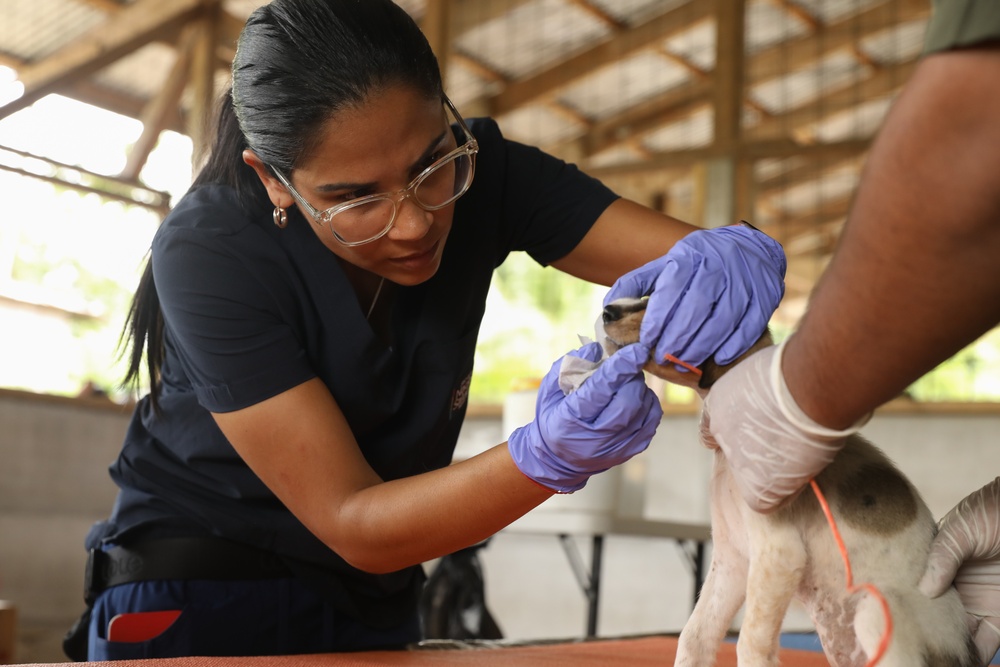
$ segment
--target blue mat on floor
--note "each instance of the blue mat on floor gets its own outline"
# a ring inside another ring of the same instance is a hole
[[[817,635],[814,633],[786,633],[781,635],[781,645],[783,648],[821,652],[822,647]],[[1000,665],[1000,653],[998,653],[990,664],[993,665]]]

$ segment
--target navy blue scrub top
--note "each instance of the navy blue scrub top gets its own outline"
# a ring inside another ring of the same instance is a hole
[[[165,219],[153,240],[152,257],[156,287],[165,320],[165,357],[162,368],[161,415],[154,414],[147,398],[140,400],[110,476],[121,489],[109,520],[94,525],[86,546],[174,536],[218,536],[257,546],[281,554],[293,571],[325,593],[341,610],[375,626],[392,626],[413,612],[424,577],[420,566],[380,576],[353,569],[308,531],[245,465],[209,415],[248,407],[318,376],[326,384],[346,417],[366,459],[385,481],[448,466],[465,413],[476,342],[493,271],[511,251],[524,250],[543,266],[568,254],[617,195],[579,170],[533,148],[505,140],[493,120],[481,119],[469,123],[481,146],[473,186],[458,202],[438,274],[421,285],[396,288],[389,348],[373,333],[336,256],[323,246],[308,222],[295,210],[286,229],[274,226],[269,209],[246,215],[230,187],[209,185],[190,190]]]

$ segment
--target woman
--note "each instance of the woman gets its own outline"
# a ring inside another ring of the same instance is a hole
[[[636,345],[612,357],[580,391],[565,397],[555,384],[558,361],[540,390],[537,419],[493,449],[454,466],[448,466],[463,418],[475,344],[492,271],[515,249],[580,278],[606,285],[646,262],[620,289],[647,291],[666,274],[696,288],[699,265],[655,258],[677,243],[675,258],[743,258],[705,273],[769,296],[736,314],[692,293],[663,308],[663,314],[707,319],[714,352],[747,317],[769,317],[779,298],[783,259],[773,243],[756,232],[688,235],[694,228],[621,199],[579,171],[534,149],[504,140],[491,120],[465,122],[444,95],[436,60],[414,21],[388,0],[276,0],[252,14],[238,43],[231,98],[221,109],[218,137],[205,168],[159,229],[131,314],[131,380],[139,374],[144,346],[154,390],[139,403],[112,475],[121,492],[109,519],[96,525],[86,540],[93,559],[88,659],[293,653],[398,647],[421,638],[416,606],[424,578],[420,563],[481,541],[554,494],[580,489],[589,477],[645,449],[660,419],[659,405],[639,371],[650,348]],[[742,266],[768,263],[766,279],[746,278]],[[573,354],[597,358],[593,345]]]

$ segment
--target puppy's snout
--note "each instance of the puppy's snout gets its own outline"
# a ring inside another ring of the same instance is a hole
[[[605,324],[610,324],[621,320],[630,315],[641,313],[645,310],[647,302],[647,297],[637,299],[633,298],[626,298],[618,299],[610,303],[604,308],[602,317]]]
[[[625,298],[616,300],[608,304],[602,312],[603,334],[607,339],[619,347],[639,341],[639,331],[646,305],[646,299]]]
[[[623,308],[619,305],[612,303],[604,308],[602,317],[605,324],[609,324],[621,320],[625,313]]]

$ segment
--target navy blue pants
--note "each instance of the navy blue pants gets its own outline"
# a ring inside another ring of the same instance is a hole
[[[314,653],[403,648],[407,643],[419,641],[421,633],[417,609],[406,623],[387,630],[371,628],[337,611],[317,593],[293,578],[247,581],[155,581],[124,584],[107,589],[95,600],[89,632],[88,661],[97,661],[196,656],[240,656]],[[112,642],[107,639],[107,625],[116,614],[181,609],[181,615],[162,633],[146,641],[134,642]]]

